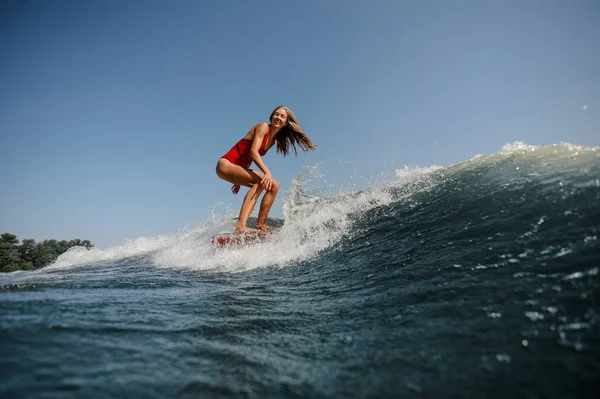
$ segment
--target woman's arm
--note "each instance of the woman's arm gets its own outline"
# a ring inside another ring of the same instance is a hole
[[[266,134],[268,134],[268,123],[262,122],[255,126],[254,131],[254,136],[252,145],[250,151],[250,157],[260,170],[264,173],[264,177],[261,181],[261,185],[265,190],[270,191],[272,184],[272,179],[271,172],[264,163],[259,153],[260,148],[263,140]]]

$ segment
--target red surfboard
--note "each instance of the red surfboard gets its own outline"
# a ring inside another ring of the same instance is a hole
[[[216,235],[212,238],[212,244],[219,247],[231,246],[232,245],[240,246],[262,242],[268,240],[272,235],[273,231],[249,231],[251,232],[233,233],[224,233]]]

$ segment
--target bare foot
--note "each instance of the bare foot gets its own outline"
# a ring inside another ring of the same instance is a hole
[[[264,225],[256,225],[257,229],[263,231],[273,231],[278,230],[278,228],[270,226]]]
[[[251,228],[247,227],[243,227],[245,228],[236,228],[235,232],[233,233],[238,233],[253,232],[257,232],[260,230],[258,229]]]

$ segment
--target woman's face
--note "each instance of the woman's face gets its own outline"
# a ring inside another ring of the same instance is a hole
[[[288,118],[287,111],[283,108],[279,108],[274,111],[272,116],[271,119],[271,123],[274,127],[279,128],[284,126],[287,124]]]

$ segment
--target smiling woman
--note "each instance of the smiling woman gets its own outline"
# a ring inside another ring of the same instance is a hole
[[[270,114],[270,123],[261,122],[256,125],[217,162],[216,172],[219,177],[233,184],[232,193],[237,194],[241,185],[245,186],[250,188],[243,201],[235,231],[239,232],[257,230],[267,230],[274,229],[264,224],[279,189],[279,183],[274,178],[262,159],[275,142],[277,143],[277,152],[283,153],[284,158],[288,153],[291,145],[297,155],[296,144],[306,153],[309,149],[315,151],[316,147],[304,132],[290,109],[284,106],[279,106]],[[247,220],[263,190],[266,192],[261,202],[256,229],[247,228]],[[261,171],[249,169],[253,161]]]

